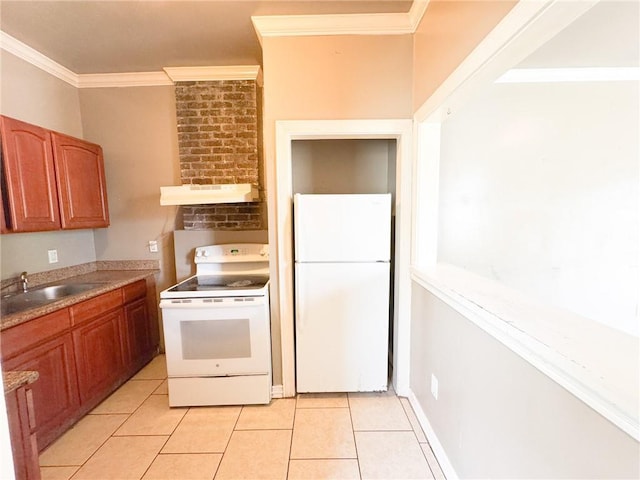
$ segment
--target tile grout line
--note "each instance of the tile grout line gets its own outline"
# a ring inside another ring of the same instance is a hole
[[[290,471],[291,461],[291,457],[295,424],[298,408],[298,402],[299,394],[296,394],[294,398],[295,402],[294,409],[294,414],[293,421],[291,429],[291,434],[289,446],[289,452],[286,471],[285,479],[288,480],[289,475]]]
[[[362,471],[359,452],[358,451],[358,446],[356,440],[355,429],[353,423],[352,407],[351,402],[351,396],[347,391],[347,405],[349,410],[349,414],[352,431],[352,433],[357,462],[358,466],[358,470],[359,478],[362,479]]]
[[[414,435],[422,453],[426,461],[432,477],[435,480],[436,478],[436,474],[432,465],[422,446],[425,445],[433,452],[426,436],[422,430],[422,428],[418,423],[417,428],[420,428],[422,435],[426,440],[426,442],[420,442],[418,435],[416,431],[416,425],[408,418],[409,416],[406,408],[410,408],[412,413],[415,417],[415,413],[409,403],[406,407],[404,402],[400,401],[404,412],[412,428]],[[437,468],[440,468],[439,463]]]

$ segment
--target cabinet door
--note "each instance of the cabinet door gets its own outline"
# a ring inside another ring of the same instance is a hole
[[[54,153],[54,161],[57,177],[62,229],[68,229],[108,227],[109,223],[104,164],[101,146],[54,132],[52,138]]]
[[[4,197],[1,195],[4,195],[4,191],[0,185],[0,233],[7,233],[7,229],[6,225],[7,223],[5,217],[4,201]]]
[[[72,331],[74,349],[77,361],[78,381],[81,401],[84,409],[94,406],[116,387],[124,372],[124,365],[120,337],[120,325],[122,321],[122,309],[120,308],[81,325]]]
[[[15,479],[34,480],[38,480],[41,478],[40,473],[40,468],[38,462],[38,453],[35,433],[33,433],[34,427],[31,420],[34,414],[33,407],[31,386],[23,386],[5,395],[10,437],[14,463]]]
[[[76,376],[75,363],[71,335],[67,333],[51,340],[24,353],[4,362],[2,370],[10,370],[23,371],[27,370],[38,371],[39,379],[32,385],[36,432],[38,443],[38,448],[40,452],[54,440],[74,422],[80,404]]]
[[[146,298],[142,298],[125,306],[125,344],[127,355],[127,370],[131,373],[135,372],[152,358],[154,351],[152,332],[148,314]]]
[[[55,230],[60,228],[60,220],[53,155],[50,132],[42,128],[6,117],[0,117],[0,129],[2,137],[2,157],[4,180],[3,191],[8,224],[6,229],[17,232]]]

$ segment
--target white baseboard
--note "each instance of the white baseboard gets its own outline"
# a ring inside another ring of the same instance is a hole
[[[273,385],[271,389],[271,397],[274,398],[284,398],[284,390],[283,385]]]
[[[409,393],[407,397],[425,434],[437,460],[447,480],[458,480],[459,478],[452,465],[444,449],[430,423],[418,400],[413,391],[409,388]]]

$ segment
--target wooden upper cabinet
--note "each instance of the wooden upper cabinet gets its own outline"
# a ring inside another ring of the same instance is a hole
[[[0,130],[2,142],[2,180],[0,187],[2,195],[0,232],[27,232],[66,229],[101,228],[109,226],[109,220],[103,154],[100,146],[83,140],[55,132],[8,117],[0,116]]]
[[[61,228],[56,183],[56,178],[50,132],[45,129],[7,117],[0,117],[0,130],[2,138],[3,154],[2,158],[4,177],[2,186],[3,190],[4,210],[7,230],[25,232],[34,231],[53,230]]]
[[[103,154],[101,146],[72,137],[53,132],[51,133],[54,155],[54,162],[57,175],[57,179],[62,229],[73,229],[107,227],[109,222]]]

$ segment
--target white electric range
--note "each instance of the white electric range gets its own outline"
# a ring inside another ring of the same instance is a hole
[[[269,302],[268,244],[227,244],[198,247],[195,251],[196,274],[161,293],[160,307],[162,311],[167,367],[170,406],[188,406],[250,404],[265,404],[271,401],[271,352]]]

